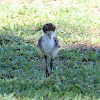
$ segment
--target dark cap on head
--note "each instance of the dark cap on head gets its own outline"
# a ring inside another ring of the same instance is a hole
[[[56,28],[52,23],[47,23],[43,25],[42,29],[45,34],[47,31],[53,31],[54,32]]]

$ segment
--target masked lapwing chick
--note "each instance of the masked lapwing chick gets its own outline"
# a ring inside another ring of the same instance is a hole
[[[46,77],[48,77],[50,75],[49,70],[47,64],[47,60],[48,56],[51,58],[50,63],[51,74],[52,74],[53,68],[53,61],[57,54],[59,50],[60,46],[58,39],[55,37],[55,33],[56,27],[51,23],[47,23],[43,25],[42,30],[43,34],[39,39],[37,45],[37,46],[42,54],[44,55],[46,66]]]

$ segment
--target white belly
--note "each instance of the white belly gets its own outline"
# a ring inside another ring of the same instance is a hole
[[[46,37],[42,43],[41,43],[43,50],[46,55],[50,55],[55,45],[54,39],[46,39]]]

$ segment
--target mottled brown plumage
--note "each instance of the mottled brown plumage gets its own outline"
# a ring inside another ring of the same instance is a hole
[[[42,36],[38,39],[37,48],[38,46],[41,50],[42,49],[41,42],[43,42],[43,36]],[[55,46],[56,48],[60,48],[60,45],[58,39],[55,37],[54,36]]]
[[[46,63],[46,76],[49,76],[49,71],[47,65],[47,56],[50,56],[51,58],[50,65],[51,71],[52,73],[53,65],[53,60],[57,54],[59,50],[60,46],[58,39],[55,37],[55,31],[56,27],[51,23],[47,23],[45,24],[44,24],[42,28],[43,33],[43,37],[42,35],[38,40],[37,46],[43,55],[44,55]]]
[[[47,23],[43,25],[42,29],[45,34],[47,31],[53,31],[54,32],[56,28],[52,23]]]

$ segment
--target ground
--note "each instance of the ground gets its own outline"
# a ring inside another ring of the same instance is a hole
[[[35,1],[27,0],[9,0],[11,1],[5,0],[0,0],[0,100],[99,100],[100,98],[100,8],[98,0],[75,0],[77,1],[71,0],[56,0],[58,1],[50,0],[39,0]],[[43,56],[41,55],[36,47],[37,40],[42,34],[41,28],[43,24],[48,22],[52,22],[56,27],[56,31],[57,37],[60,41],[61,45],[61,48],[57,56],[54,61],[54,72],[50,77],[46,78],[45,75],[45,65]]]

